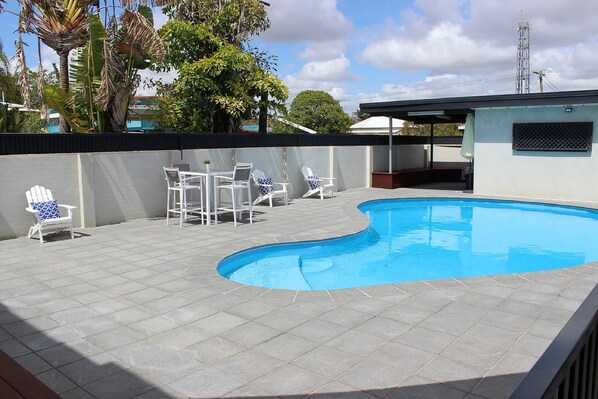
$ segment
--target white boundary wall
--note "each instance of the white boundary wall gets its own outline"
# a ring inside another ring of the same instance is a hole
[[[180,151],[164,151],[0,156],[0,180],[3,188],[0,192],[0,240],[26,235],[31,223],[31,217],[26,211],[25,191],[36,184],[49,188],[60,203],[78,206],[74,216],[74,225],[78,227],[90,227],[118,223],[134,219],[160,217],[165,216],[166,200],[166,187],[162,167],[177,163],[189,163],[192,170],[205,170],[203,160],[210,159],[212,170],[232,170],[235,162],[250,162],[277,182],[289,182],[290,198],[299,198],[306,192],[306,185],[300,170],[303,165],[309,165],[320,177],[335,177],[335,191],[371,186],[371,171],[388,170],[388,146],[329,147],[289,147],[225,149],[184,150],[182,160]],[[394,146],[394,169],[422,168],[428,166],[429,146],[422,145]]]
[[[598,106],[589,105],[585,106],[573,106],[573,112],[566,113],[563,106],[541,107],[534,107],[533,112],[528,108],[490,109],[477,109],[475,123],[476,138],[475,143],[474,190],[476,194],[587,202],[598,203],[598,137],[596,131],[598,124]],[[572,152],[541,152],[513,151],[512,146],[512,123],[564,122],[589,122],[594,121],[593,144],[593,151],[580,153]]]
[[[161,151],[73,154],[64,154],[0,156],[0,180],[3,188],[0,192],[0,240],[26,235],[32,221],[26,210],[25,191],[36,184],[50,188],[58,202],[77,206],[74,223],[78,227],[90,227],[116,223],[141,218],[161,217],[165,215],[166,201],[166,188],[162,168],[173,163],[183,162],[190,163],[193,170],[204,170],[203,159],[210,159],[212,170],[232,170],[234,162],[251,162],[275,181],[288,181],[290,185],[290,198],[298,198],[307,190],[299,168],[306,163],[319,175],[325,177],[336,177],[336,191],[369,186],[373,147],[361,146],[355,147],[246,148],[235,149],[184,150],[182,162],[180,151]]]

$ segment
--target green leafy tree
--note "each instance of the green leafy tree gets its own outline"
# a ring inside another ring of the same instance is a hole
[[[269,28],[270,24],[263,1],[258,0],[173,0],[166,3],[162,11],[172,19],[206,27],[211,34],[223,42],[240,46],[247,43],[251,37],[259,34]]]
[[[343,110],[339,103],[328,93],[321,91],[306,90],[299,93],[291,103],[290,110],[286,119],[290,121],[314,130],[319,133],[345,133],[349,131],[350,126],[354,123],[350,116]],[[276,132],[288,132],[289,128],[276,124]],[[298,131],[291,127],[290,129],[294,132]]]
[[[242,119],[254,117],[263,108],[278,110],[282,108],[288,95],[287,87],[268,69],[269,59],[257,51],[245,51],[234,39],[239,37],[237,26],[231,16],[233,11],[240,11],[233,2],[221,1],[217,2],[199,1],[200,10],[191,9],[188,3],[180,3],[178,8],[165,8],[175,18],[164,25],[159,32],[163,35],[166,51],[165,62],[154,65],[156,70],[163,71],[173,68],[178,70],[178,76],[172,84],[157,84],[161,103],[162,116],[159,127],[176,131],[197,132],[233,132],[238,130]],[[242,31],[250,34],[261,29],[260,26]],[[180,10],[183,8],[191,10],[187,13]],[[248,0],[247,4],[253,4],[254,0]],[[222,20],[229,21],[223,25]],[[223,19],[216,18],[219,14]]]
[[[409,121],[405,121],[402,130],[402,134],[406,135],[421,136],[430,136],[431,132],[431,128],[429,124],[416,124]],[[457,128],[462,124],[456,123],[439,123],[434,125],[434,136],[458,136],[464,134]]]
[[[352,113],[352,118],[355,122],[359,122],[367,119],[370,118],[371,115],[358,109]]]
[[[4,93],[4,100],[11,100],[14,102],[16,96],[18,92],[15,80],[13,75],[10,70],[9,66],[9,62],[8,58],[4,52],[3,47],[0,41],[0,92]],[[1,8],[1,2],[0,5]]]

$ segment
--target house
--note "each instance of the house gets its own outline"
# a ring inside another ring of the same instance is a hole
[[[374,116],[392,117],[433,126],[440,123],[464,123],[468,113],[475,114],[474,167],[474,194],[510,197],[518,197],[598,203],[598,152],[591,150],[597,139],[594,129],[598,121],[598,90],[573,91],[425,99],[361,104],[360,110]]]
[[[350,127],[350,133],[357,134],[383,134],[388,135],[389,131],[389,121],[388,117],[380,116],[373,116],[355,124]],[[399,119],[394,119],[393,117],[392,124],[393,134],[400,134],[403,126],[404,121]]]
[[[156,121],[158,114],[158,110],[156,106],[152,104],[155,97],[151,96],[140,96],[134,97],[129,106],[129,119],[127,122],[127,131],[130,133],[148,133],[154,130],[156,125]],[[46,124],[46,129],[48,133],[59,133],[59,114],[54,110],[50,110]]]

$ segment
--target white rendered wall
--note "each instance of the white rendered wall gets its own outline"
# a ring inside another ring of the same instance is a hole
[[[468,160],[464,158],[460,155],[461,146],[435,145],[434,148],[434,168],[460,168],[465,166],[468,164]]]
[[[103,153],[93,154],[92,159],[94,184],[95,216],[97,225],[111,224],[134,219],[149,217],[156,217],[165,213],[166,187],[162,167],[170,164],[168,151],[161,152],[137,152]]]
[[[173,163],[189,163],[192,170],[205,171],[203,160],[210,159],[213,170],[232,170],[234,162],[250,162],[277,181],[289,181],[290,198],[299,198],[305,193],[307,188],[300,170],[302,165],[308,165],[320,176],[338,177],[336,191],[369,186],[370,169],[369,146],[352,147],[249,148],[237,149],[185,150],[182,154],[178,151],[161,151],[44,155],[0,156],[0,180],[3,188],[0,192],[0,239],[12,238],[25,235],[31,225],[31,217],[25,210],[26,205],[25,191],[37,184],[50,188],[59,202],[76,206],[74,224],[78,227],[90,227],[121,222],[141,218],[161,217],[165,215],[166,201],[166,185],[162,168]]]
[[[334,155],[333,157],[334,165],[335,189],[339,191],[343,191],[350,188],[369,186],[369,182],[371,174],[369,163],[368,154],[370,150],[369,147],[363,147],[334,147]]]
[[[69,154],[30,155],[0,156],[0,182],[2,182],[0,192],[0,238],[7,238],[26,235],[32,223],[32,217],[25,209],[27,205],[25,194],[32,186],[39,185],[51,189],[54,197],[59,203],[79,206],[77,160],[77,156]],[[74,225],[80,225],[79,213],[75,213]]]
[[[574,111],[570,113],[564,112],[564,107],[539,107],[504,109],[476,109],[476,122],[474,190],[476,194],[562,200],[588,202],[598,202],[598,163],[597,146],[598,106],[574,106]],[[586,153],[564,152],[533,152],[513,151],[512,146],[512,123],[555,122],[587,122],[594,121],[593,150]]]

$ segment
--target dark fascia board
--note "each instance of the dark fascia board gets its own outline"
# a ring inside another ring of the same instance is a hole
[[[511,94],[480,96],[458,97],[397,101],[360,104],[360,110],[374,116],[388,116],[423,123],[436,123],[459,122],[464,121],[467,113],[482,108],[498,108],[555,105],[598,104],[598,90],[587,90],[583,91],[575,91],[553,92],[522,94]],[[430,116],[418,116],[408,115],[409,112],[417,112],[419,111],[444,111],[445,115],[450,116],[451,120]]]

